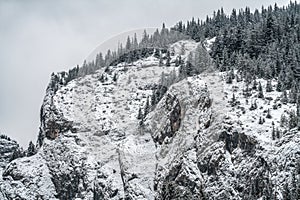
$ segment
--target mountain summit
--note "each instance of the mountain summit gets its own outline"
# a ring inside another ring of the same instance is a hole
[[[261,199],[299,199],[300,145],[299,119],[300,115],[299,86],[298,76],[299,72],[298,59],[299,29],[296,22],[289,18],[291,13],[296,13],[299,19],[299,4],[291,3],[288,8],[273,7],[251,14],[249,8],[237,14],[235,10],[229,18],[220,9],[212,19],[208,18],[205,23],[197,22],[193,19],[185,25],[180,22],[170,30],[164,27],[150,36],[145,32],[140,43],[134,38],[128,38],[125,47],[120,46],[117,52],[108,51],[106,55],[97,54],[95,61],[84,63],[82,67],[77,66],[67,72],[53,73],[40,112],[41,122],[37,145],[32,144],[28,150],[21,152],[16,143],[2,136],[0,150],[6,154],[1,159],[0,199],[129,199]],[[283,43],[290,40],[285,36],[292,33],[295,44],[284,45]],[[263,26],[270,35],[262,35],[259,28]],[[285,27],[278,19],[286,19]]]

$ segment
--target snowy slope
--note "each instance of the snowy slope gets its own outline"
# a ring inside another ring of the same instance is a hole
[[[16,159],[5,168],[0,186],[0,198],[5,199],[263,199],[269,196],[279,199],[285,199],[286,188],[292,188],[294,177],[300,179],[296,173],[300,152],[299,143],[300,135],[297,130],[288,130],[280,125],[281,114],[295,109],[295,105],[288,103],[274,109],[273,104],[280,104],[276,99],[282,94],[275,91],[268,93],[264,90],[265,98],[261,99],[257,97],[258,90],[251,90],[251,95],[246,98],[243,94],[245,83],[234,79],[232,84],[226,84],[226,73],[206,72],[196,76],[186,78],[170,86],[159,102],[151,107],[150,111],[142,122],[137,119],[140,108],[144,108],[158,84],[162,73],[167,74],[179,71],[172,62],[171,67],[159,66],[159,60],[152,55],[132,63],[121,63],[116,66],[110,66],[107,70],[102,69],[93,74],[78,78],[61,87],[55,92],[48,90],[43,105],[41,115],[41,131],[46,136],[41,147],[36,155],[29,157]],[[175,54],[170,58],[173,63],[178,55],[185,59],[190,52],[195,50],[198,43],[191,41],[180,41],[170,46],[169,50]],[[280,138],[272,140],[272,120],[281,132]],[[255,100],[258,109],[248,110]],[[265,124],[258,124],[259,117],[265,117]],[[256,80],[261,82],[264,89],[266,84],[266,80]],[[266,118],[268,108],[271,114],[271,119]],[[233,106],[232,99],[234,92],[235,100]],[[273,86],[277,81],[273,80]]]
[[[109,73],[99,69],[95,74],[76,79],[61,88],[54,94],[50,91],[45,98],[43,107],[45,114],[45,129],[52,131],[57,138],[53,140],[45,139],[42,147],[37,155],[47,164],[44,177],[54,179],[52,186],[55,185],[57,192],[49,191],[52,195],[45,193],[51,199],[54,193],[57,197],[68,198],[60,186],[67,187],[75,181],[72,192],[79,193],[78,198],[90,199],[94,194],[93,190],[99,190],[99,195],[105,198],[118,199],[127,195],[143,199],[154,199],[153,183],[155,172],[156,160],[155,155],[156,149],[150,133],[144,134],[140,127],[137,118],[139,107],[143,108],[147,99],[152,93],[152,88],[159,83],[161,72],[168,74],[177,69],[173,64],[169,67],[164,66],[159,67],[157,58],[151,56],[128,65],[124,63],[109,68]],[[16,174],[26,175],[27,171],[18,165],[26,164],[36,168],[35,160],[31,157],[18,159],[14,162],[18,164],[12,169],[13,163],[5,170],[5,176],[12,177]],[[33,198],[41,194],[42,188],[37,189],[27,188],[23,181],[14,179],[5,181],[11,183],[16,181],[20,185],[24,185],[24,192]],[[197,43],[190,41],[183,41],[187,46],[184,51],[188,53],[191,49],[196,47]],[[3,191],[13,196],[19,194],[18,189],[10,188]],[[60,126],[73,126],[69,131],[62,133]],[[39,181],[31,180],[30,184],[34,183],[39,185]],[[75,180],[79,172],[81,173],[79,180]],[[104,81],[100,82],[101,76],[105,77]],[[125,188],[125,184],[131,185]],[[177,50],[176,46],[171,48]],[[116,82],[113,78],[117,77]]]

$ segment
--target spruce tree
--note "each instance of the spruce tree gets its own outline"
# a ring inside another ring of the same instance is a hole
[[[264,98],[264,96],[262,86],[260,82],[258,84],[258,98]]]
[[[235,94],[233,93],[231,101],[231,106],[233,107],[237,104]]]
[[[287,104],[288,102],[287,92],[285,89],[282,93],[281,97],[281,101],[283,104]]]
[[[146,116],[150,111],[149,98],[147,98],[146,103],[144,109],[144,117],[146,117]]]
[[[262,117],[260,115],[258,124],[260,124],[260,125],[264,123],[264,121]]]
[[[279,73],[276,89],[276,91],[280,92],[283,91],[284,87],[284,76],[285,76],[283,71],[281,69],[280,75]]]
[[[280,120],[280,125],[281,127],[285,127],[287,122],[287,118],[286,118],[285,114],[282,114]]]
[[[275,140],[276,138],[276,134],[274,126],[274,122],[272,122],[272,140]]]
[[[160,51],[157,47],[154,51],[154,57],[159,58],[160,58]]]
[[[137,49],[138,47],[137,35],[138,34],[134,33],[133,44],[133,49]]]
[[[176,57],[175,61],[175,65],[177,68],[180,64],[179,61],[179,57]]]
[[[297,120],[296,118],[298,130],[300,130],[300,96],[298,93],[297,103],[296,107],[297,105],[297,111],[296,109],[297,115]]]
[[[231,72],[227,73],[226,78],[226,83],[228,84],[232,84],[233,80],[232,81],[232,77],[230,73]]]
[[[276,131],[276,135],[277,139],[280,139],[280,132],[277,126]]]
[[[163,60],[162,56],[160,56],[159,61],[159,66],[163,66]]]
[[[139,108],[137,118],[138,119],[140,120],[143,119],[143,114],[140,106]]]
[[[271,80],[267,80],[266,88],[266,92],[272,92],[273,91],[272,87]]]
[[[297,94],[298,92],[297,85],[296,81],[293,81],[291,89],[288,96],[289,100],[289,103],[296,103],[297,101]]]
[[[33,155],[36,154],[36,148],[32,141],[30,141],[29,144],[27,151],[27,155],[28,157]]]
[[[292,109],[289,113],[289,129],[292,129],[296,127],[297,125],[297,117],[294,111]]]
[[[257,109],[257,105],[256,100],[255,101],[251,103],[251,105],[249,109],[251,111]]]
[[[266,118],[269,119],[273,118],[272,117],[270,113],[270,109],[268,109],[267,112]]]
[[[153,106],[157,103],[156,100],[156,90],[153,90],[151,97],[151,106],[153,110]]]
[[[131,41],[129,35],[127,38],[125,49],[128,53],[129,50],[131,50]]]
[[[171,60],[170,56],[170,52],[168,50],[167,55],[166,62],[166,66],[170,66],[170,60]]]
[[[115,83],[117,80],[117,73],[114,73],[113,80]]]
[[[255,78],[253,81],[253,84],[252,89],[255,90],[257,89],[257,82]]]

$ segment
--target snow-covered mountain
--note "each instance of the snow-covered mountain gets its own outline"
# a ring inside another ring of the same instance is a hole
[[[35,155],[16,159],[9,163],[4,170],[0,182],[0,199],[183,199],[286,199],[289,194],[291,199],[296,199],[297,187],[295,180],[299,179],[300,133],[295,129],[286,131],[285,124],[282,120],[282,114],[289,118],[289,113],[296,109],[295,105],[281,100],[281,93],[273,91],[266,92],[267,80],[255,80],[262,85],[264,96],[260,98],[260,91],[254,87],[248,88],[244,81],[238,79],[238,73],[234,71],[232,81],[228,82],[228,73],[214,70],[206,70],[199,75],[178,79],[180,67],[175,65],[178,55],[184,60],[201,44],[190,40],[183,40],[170,45],[171,65],[167,66],[153,54],[129,63],[124,62],[101,69],[92,74],[77,78],[55,89],[48,88],[41,111],[40,147]],[[162,85],[167,85],[164,92],[156,89]],[[275,87],[276,82],[274,79],[271,87]],[[207,48],[214,40],[209,40]],[[165,80],[173,80],[171,83]]]

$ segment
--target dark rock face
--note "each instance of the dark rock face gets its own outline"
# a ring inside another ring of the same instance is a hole
[[[197,103],[199,105],[199,109],[202,110],[210,108],[212,104],[212,101],[207,92],[206,90],[206,94],[204,91],[203,94],[204,95],[201,95]]]
[[[63,141],[60,143],[56,144],[55,149],[47,145],[44,145],[43,152],[46,156],[44,157],[48,165],[49,171],[51,175],[51,179],[55,187],[57,193],[56,196],[59,199],[71,199],[75,197],[83,198],[80,195],[82,190],[87,190],[86,179],[86,173],[85,169],[86,161],[84,158],[80,158],[77,154],[76,149],[70,149],[70,141]],[[64,159],[66,155],[69,159]]]
[[[228,133],[227,131],[224,131],[220,134],[219,139],[220,140],[225,142],[225,147],[228,152],[232,153],[233,149],[240,147],[240,148],[249,152],[251,152],[256,144],[257,142],[252,138],[248,136],[244,133],[240,133],[236,132],[236,131],[232,133]]]
[[[224,160],[224,156],[223,155],[219,155],[216,157],[211,156],[213,155],[208,155],[203,158],[204,159],[199,160],[198,165],[199,170],[203,173],[207,173],[207,175],[216,175],[217,171],[219,168],[220,163]]]
[[[64,133],[70,130],[73,132],[76,132],[76,129],[73,129],[72,126],[72,122],[66,121],[67,120],[62,120],[60,121],[49,121],[47,122],[47,126],[45,128],[45,134],[48,139],[54,139],[58,137],[60,135],[58,134]]]
[[[0,138],[0,166],[1,168],[5,168],[5,167],[13,158],[14,152],[18,150],[19,148],[19,146],[16,141],[12,140],[8,137],[4,135],[1,135]]]
[[[4,174],[2,174],[4,178],[8,176],[9,176],[15,181],[21,180],[23,177],[23,175],[19,173],[15,173],[17,172],[16,168],[17,170],[17,166],[16,163],[12,163],[3,173]]]
[[[167,123],[165,125],[163,129],[158,137],[154,138],[154,141],[160,143],[158,144],[162,144],[162,143],[166,137],[172,138],[174,135],[176,131],[178,131],[179,128],[181,124],[181,106],[179,101],[176,97],[169,94],[168,94],[165,101],[166,110],[169,112],[168,117]]]
[[[199,184],[198,180],[191,180],[189,176],[185,173],[186,169],[184,168],[188,167],[185,163],[179,162],[170,169],[169,172],[166,177],[162,180],[159,180],[162,182],[162,186],[159,192],[157,199],[167,199],[169,200],[178,199],[184,200],[182,199],[188,200],[192,199],[199,200],[206,199],[206,198],[202,189],[203,189],[201,184]]]
[[[205,189],[199,168],[197,167],[196,148],[195,140],[196,134],[200,134],[200,128],[202,131],[202,127],[209,127],[211,117],[211,113],[208,111],[211,105],[211,101],[209,94],[202,85],[195,91],[181,91],[183,90],[169,92],[160,103],[160,109],[165,109],[164,114],[162,122],[163,126],[158,126],[160,134],[156,135],[160,140],[155,141],[159,147],[160,151],[157,155],[159,161],[157,166],[156,175],[154,182],[154,189],[156,192],[156,199],[208,199],[204,189]],[[187,81],[182,84],[182,85],[186,84],[187,88],[192,89],[195,83]],[[157,115],[155,119],[151,120],[158,120],[161,115]]]
[[[54,105],[53,100],[53,96],[55,95],[55,91],[50,87],[48,87],[47,91],[47,95],[46,95],[42,106],[40,112],[40,129],[38,137],[38,146],[42,146],[44,138],[46,138],[52,140],[58,137],[59,135],[64,133],[70,130],[72,132],[77,132],[77,129],[73,127],[73,123],[65,119],[63,115],[57,109]]]

